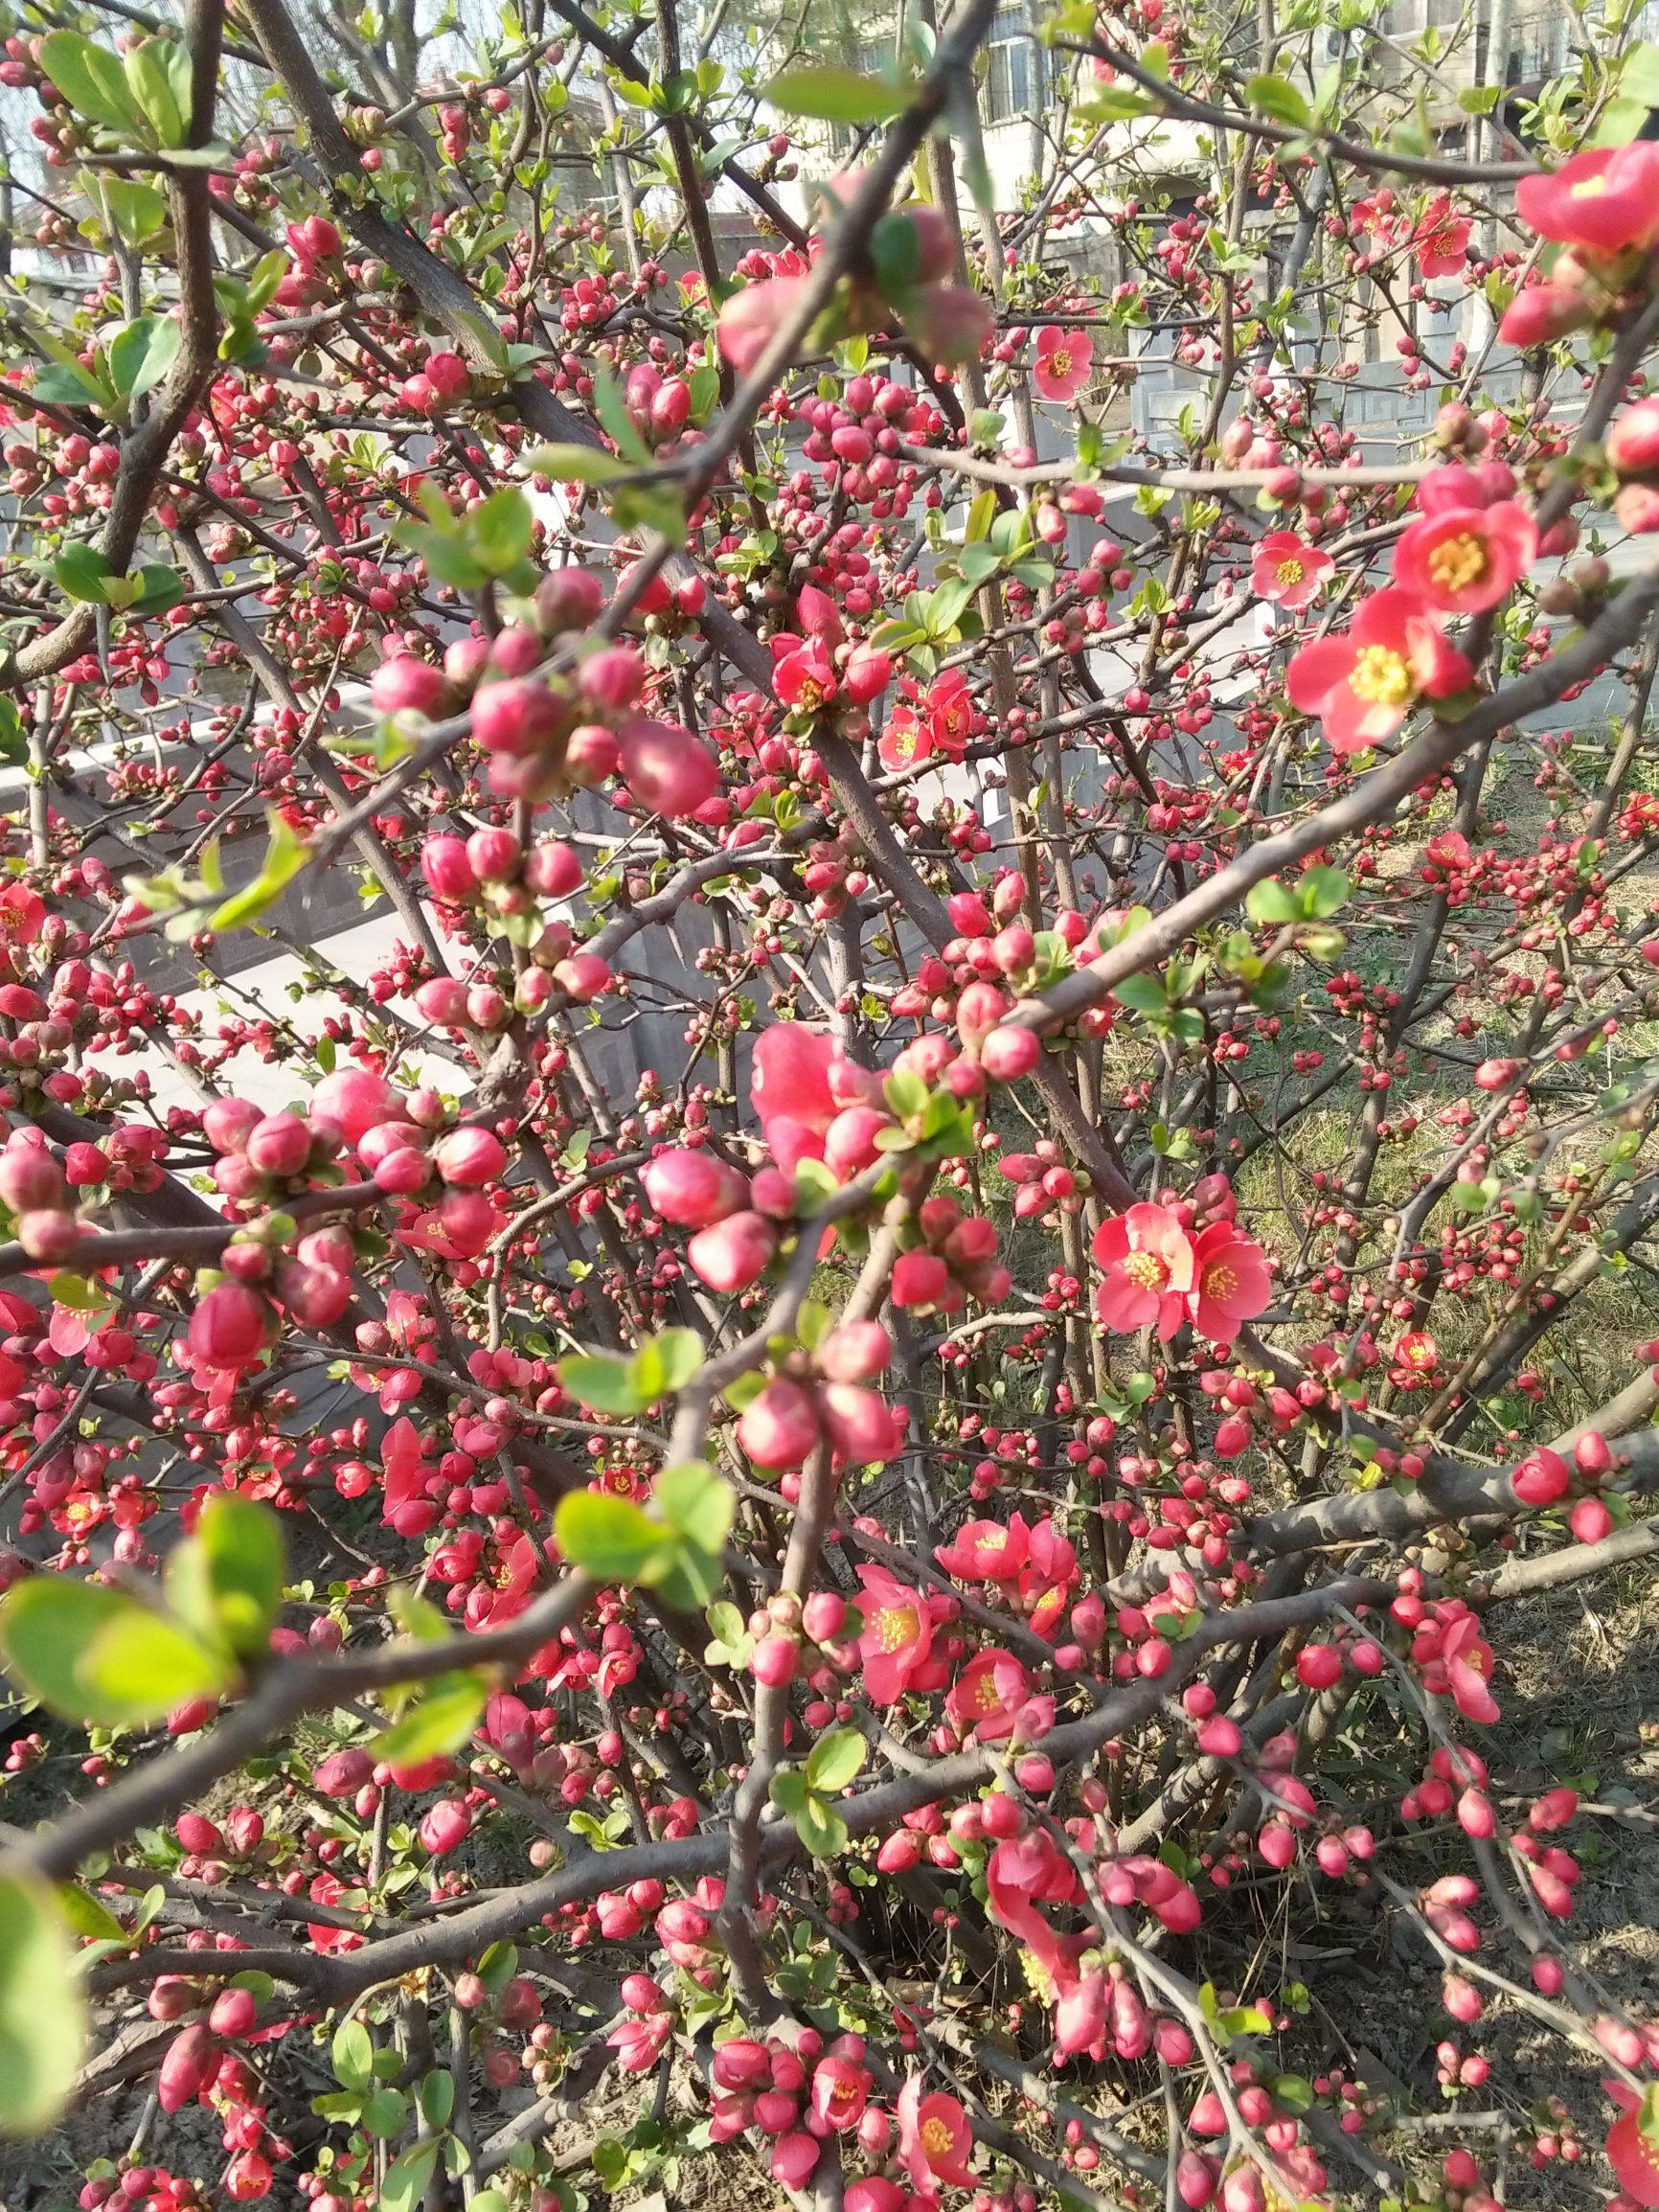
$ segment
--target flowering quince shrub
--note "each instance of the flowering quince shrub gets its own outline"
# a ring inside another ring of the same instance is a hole
[[[559,2212],[698,2177],[702,2200],[878,2212],[1382,2204],[1492,2212],[1526,2157],[1560,2201],[1659,2206],[1659,2016],[1585,1939],[1659,1807],[1598,1801],[1534,1743],[1513,1623],[1548,1590],[1650,1575],[1656,1534],[1659,849],[1651,701],[1659,655],[1659,146],[1645,138],[1659,56],[1593,6],[1539,99],[1477,83],[1448,123],[1349,10],[1287,15],[1261,56],[1166,0],[1040,10],[1054,159],[1012,214],[990,211],[972,89],[991,0],[966,0],[873,75],[757,21],[713,39],[676,9],[511,12],[473,49],[396,9],[327,71],[288,0],[187,0],[177,26],[89,5],[10,16],[2,75],[36,150],[12,210],[67,287],[18,290],[0,341],[11,560],[0,616],[0,745],[12,768],[0,898],[0,2132],[25,2201],[184,2212],[264,2200],[327,2212]],[[1430,2037],[1385,2092],[1348,2055],[1353,1973],[1398,1977]],[[1154,340],[1194,401],[1153,437],[1110,398]],[[342,882],[377,927],[351,961],[310,942]],[[1383,434],[1350,404],[1372,339],[1400,401]],[[244,973],[283,950],[307,980],[284,996]],[[1438,88],[1467,24],[1415,55]],[[1360,1934],[1288,1948],[1324,1912]]]

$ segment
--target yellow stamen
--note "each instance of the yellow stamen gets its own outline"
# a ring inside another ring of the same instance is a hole
[[[1150,1251],[1137,1250],[1129,1253],[1124,1261],[1124,1272],[1136,1287],[1146,1290],[1160,1291],[1166,1287],[1169,1275],[1168,1265],[1162,1257]]]
[[[1430,576],[1438,586],[1444,590],[1459,591],[1478,582],[1487,575],[1489,565],[1486,545],[1475,533],[1466,531],[1446,539],[1429,553],[1426,565]]]
[[[1360,648],[1350,684],[1356,696],[1369,703],[1402,709],[1414,697],[1415,686],[1410,669],[1402,654],[1393,649],[1378,645]]]
[[[913,1608],[883,1608],[875,1614],[875,1626],[877,1640],[882,1653],[894,1653],[914,1640],[918,1627],[918,1615]]]

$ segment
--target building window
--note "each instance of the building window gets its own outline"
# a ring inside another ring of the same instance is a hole
[[[1015,4],[999,7],[990,28],[987,47],[987,71],[982,90],[982,117],[988,125],[1033,118],[1047,106],[1046,52],[1033,38],[1030,15],[1023,0],[1015,0]]]

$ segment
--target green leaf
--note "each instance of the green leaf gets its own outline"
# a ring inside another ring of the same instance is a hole
[[[155,187],[137,180],[100,174],[92,190],[101,203],[105,226],[131,249],[143,246],[162,229],[169,216],[166,195]]]
[[[130,131],[136,124],[138,112],[119,57],[73,32],[55,32],[41,41],[40,61],[50,79],[78,112],[117,131]]]
[[[420,2109],[428,2128],[434,2131],[446,2127],[454,2108],[455,2085],[453,2075],[444,2069],[438,2069],[424,2077],[419,2087],[417,2094]]]
[[[1312,113],[1305,97],[1292,82],[1280,75],[1261,74],[1252,78],[1246,85],[1246,98],[1251,106],[1273,121],[1299,129],[1308,128],[1313,121]]]
[[[49,2126],[66,2103],[80,2064],[85,2040],[84,2006],[73,1950],[49,1885],[32,1881],[0,1878],[0,2134],[35,2134]]]
[[[99,1898],[78,1884],[70,1882],[58,1885],[56,1900],[63,1920],[74,1932],[95,1940],[109,1942],[127,1948],[132,1940],[128,1930]]]
[[[227,931],[255,922],[279,901],[287,884],[305,868],[310,856],[308,845],[297,836],[282,814],[274,808],[265,810],[269,838],[264,861],[258,878],[213,909],[207,918],[207,926],[216,931]]]
[[[806,1770],[807,1783],[813,1790],[832,1795],[850,1786],[865,1763],[867,1747],[864,1738],[854,1729],[840,1729],[821,1737],[808,1755]]]
[[[691,1612],[701,1610],[715,1599],[723,1584],[724,1572],[720,1559],[689,1542],[674,1543],[667,1541],[657,1559],[650,1562],[641,1578],[659,1594],[664,1603],[676,1610]]]
[[[844,67],[830,65],[788,68],[771,80],[764,95],[770,103],[784,112],[848,125],[882,123],[900,113],[906,103],[904,91],[889,81]]]
[[[1323,920],[1337,912],[1351,895],[1353,888],[1352,878],[1341,870],[1325,866],[1316,866],[1306,871],[1297,883],[1302,915],[1306,918]]]
[[[163,50],[173,43],[150,36],[129,48],[125,57],[125,75],[132,95],[162,147],[170,148],[183,146],[190,132]]]
[[[83,603],[108,604],[108,586],[113,572],[105,556],[89,542],[78,541],[62,548],[54,560],[53,573],[60,588],[71,598]]]
[[[264,1652],[283,1599],[285,1572],[285,1544],[281,1523],[270,1508],[222,1492],[209,1498],[202,1509],[193,1537],[176,1547],[169,1559],[165,1580],[169,1599],[177,1616],[207,1642],[218,1641],[244,1657]]]
[[[705,1615],[712,1638],[703,1654],[706,1664],[735,1667],[746,1664],[753,1648],[753,1640],[748,1633],[744,1617],[730,1601],[721,1601],[709,1607]]]
[[[32,394],[45,403],[60,406],[83,406],[90,401],[102,407],[106,397],[92,374],[79,364],[62,363],[51,365],[37,372],[33,381]]]
[[[169,611],[180,603],[185,595],[184,580],[176,573],[163,563],[145,563],[128,581],[139,586],[127,608],[135,616],[152,616]]]
[[[93,1721],[107,1713],[117,1725],[136,1725],[162,1718],[181,1704],[198,1698],[215,1696],[228,1686],[232,1671],[222,1653],[197,1640],[173,1622],[132,1602],[126,1611],[112,1618],[80,1655],[75,1670],[85,1694],[85,1713]]]
[[[1623,98],[1639,102],[1648,108],[1659,107],[1659,47],[1650,42],[1642,41],[1632,45],[1627,51],[1619,77],[1619,92]]]
[[[369,2031],[361,2019],[354,2016],[340,2023],[331,2041],[330,2060],[335,2078],[348,2089],[365,2090],[373,2081],[374,2046]]]
[[[629,472],[630,465],[608,452],[583,445],[542,445],[525,456],[525,466],[531,471],[557,481],[575,481],[590,485],[602,485]]]
[[[534,536],[534,516],[527,497],[517,487],[507,484],[489,496],[467,518],[466,531],[468,544],[492,577],[502,577],[529,554]]]
[[[872,231],[868,249],[878,290],[889,300],[898,299],[916,285],[920,271],[920,240],[914,220],[900,210],[882,217]]]
[[[656,1512],[673,1532],[705,1553],[719,1554],[729,1535],[735,1515],[736,1495],[731,1485],[704,1462],[692,1462],[665,1469],[656,1479],[651,1499]]]
[[[481,1678],[471,1673],[440,1677],[398,1721],[374,1740],[373,1752],[377,1761],[401,1767],[418,1766],[429,1759],[459,1750],[472,1736],[486,1704],[489,1692]]]
[[[1169,1006],[1168,994],[1160,978],[1143,973],[1127,976],[1113,987],[1115,995],[1121,1004],[1134,1011],[1147,1013],[1161,1012]]]
[[[377,2198],[377,2212],[417,2212],[437,2159],[441,2138],[433,2136],[419,2141],[401,2154],[387,2171]]]
[[[1276,878],[1268,878],[1252,886],[1246,897],[1245,909],[1250,920],[1263,925],[1282,926],[1295,922],[1302,917],[1301,903],[1295,892]]]
[[[695,1376],[702,1365],[703,1344],[696,1333],[684,1327],[666,1330],[643,1345],[628,1365],[627,1377],[641,1405],[683,1390]]]
[[[819,1797],[809,1794],[794,1818],[797,1832],[805,1848],[813,1858],[826,1859],[833,1857],[846,1849],[850,1837],[847,1823],[838,1811]]]
[[[368,2133],[381,2140],[390,2141],[401,2133],[407,2118],[408,2101],[404,2093],[394,2087],[382,2086],[374,2088],[362,2101],[360,2110],[362,2125]]]
[[[596,1354],[569,1355],[557,1363],[556,1372],[559,1384],[588,1410],[616,1415],[625,1415],[639,1411],[643,1402],[633,1380],[631,1364],[612,1356]]]
[[[566,1559],[602,1580],[609,1582],[634,1582],[663,1547],[665,1530],[632,1501],[597,1492],[585,1491],[569,1494],[560,1501],[555,1516],[555,1535]]]
[[[126,325],[110,344],[108,351],[109,376],[116,391],[128,399],[143,396],[164,378],[176,359],[183,339],[179,323],[167,315],[145,315]]]
[[[804,1157],[796,1164],[794,1181],[798,1210],[808,1217],[841,1187],[833,1172],[824,1162]],[[729,1388],[726,1393],[729,1401],[732,1393]],[[898,1079],[890,1076],[889,1083]]]
[[[17,1585],[0,1604],[0,1644],[11,1667],[30,1694],[63,1717],[105,1726],[130,1726],[159,1718],[186,1699],[221,1689],[229,1676],[224,1661],[124,1592],[102,1585],[42,1574]]]
[[[806,1778],[800,1768],[786,1766],[773,1777],[769,1791],[772,1801],[793,1818],[807,1802],[809,1792]]]
[[[930,1093],[926,1082],[913,1070],[897,1070],[887,1076],[883,1084],[884,1100],[893,1112],[903,1120],[920,1116],[925,1110]]]

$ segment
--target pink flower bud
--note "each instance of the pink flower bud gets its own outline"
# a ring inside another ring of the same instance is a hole
[[[764,1272],[777,1247],[777,1233],[770,1221],[757,1212],[742,1211],[728,1215],[699,1231],[689,1243],[686,1254],[696,1275],[710,1288],[725,1295],[745,1288]]]
[[[255,1290],[232,1282],[211,1289],[193,1312],[185,1336],[190,1355],[202,1365],[220,1372],[234,1371],[255,1363],[264,1349],[270,1314],[266,1303]]]
[[[476,741],[489,752],[523,758],[541,752],[557,735],[567,718],[567,706],[536,676],[518,676],[483,684],[474,695],[471,705],[472,731]]]
[[[884,1372],[892,1357],[892,1341],[885,1328],[876,1321],[846,1322],[829,1334],[818,1346],[814,1357],[820,1372],[828,1380],[844,1383],[866,1383]]]
[[[376,713],[387,717],[410,711],[436,720],[454,709],[454,694],[443,669],[409,654],[400,654],[382,662],[370,681],[371,701]]]
[[[505,1147],[492,1132],[483,1128],[469,1127],[453,1129],[440,1141],[432,1157],[439,1174],[447,1184],[474,1189],[497,1181],[506,1170],[508,1158]]]
[[[355,1145],[370,1127],[396,1117],[402,1110],[397,1093],[380,1078],[361,1069],[346,1069],[325,1078],[312,1094],[312,1115],[325,1117],[338,1125],[347,1142]]]
[[[672,820],[693,816],[715,796],[720,787],[719,764],[710,749],[682,726],[638,718],[625,722],[618,732],[623,772],[633,800],[649,811]]]
[[[779,1379],[767,1384],[743,1411],[738,1425],[738,1441],[754,1465],[773,1471],[802,1466],[820,1441],[820,1424],[811,1393],[798,1383]]]
[[[472,1825],[471,1815],[465,1803],[457,1799],[443,1799],[431,1807],[421,1819],[419,1830],[420,1839],[425,1850],[434,1857],[443,1856],[458,1848],[469,1833]]]
[[[705,1229],[741,1208],[748,1194],[744,1176],[708,1151],[675,1148],[659,1152],[642,1169],[640,1179],[652,1209],[673,1226]],[[769,1244],[757,1275],[770,1258]]]

